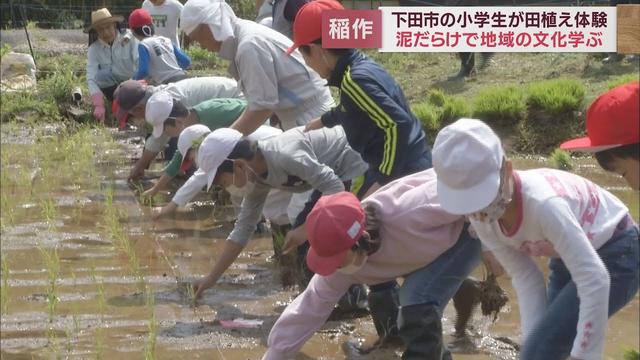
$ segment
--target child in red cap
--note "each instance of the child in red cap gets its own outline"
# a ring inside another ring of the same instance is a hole
[[[171,83],[187,78],[185,70],[188,68],[191,62],[190,58],[181,50],[177,44],[173,44],[169,38],[161,36],[156,36],[152,18],[148,11],[144,9],[136,9],[129,15],[129,26],[134,35],[140,42],[138,46],[139,56],[139,63],[137,72],[133,75],[132,79],[137,80],[146,79],[153,85]]]
[[[600,166],[606,170],[621,175],[633,189],[640,190],[640,82],[633,82],[615,88],[600,96],[592,103],[587,112],[586,127],[587,137],[567,141],[560,146],[563,150],[593,152]]]
[[[381,284],[402,276],[404,280],[398,292],[401,307],[398,318],[399,333],[405,345],[403,359],[451,359],[451,355],[443,344],[441,318],[443,310],[470,272],[479,264],[481,248],[479,241],[469,235],[463,216],[447,214],[439,205],[436,174],[432,168],[391,182],[361,202],[348,191],[321,197],[308,216],[306,228],[310,246],[306,261],[310,269],[316,273],[306,288],[284,311],[273,327],[268,339],[269,348],[263,359],[292,359],[311,336],[322,327],[340,298],[352,284]]]
[[[351,147],[370,165],[358,194],[358,198],[365,198],[380,187],[398,178],[431,168],[431,153],[422,125],[411,111],[402,89],[385,69],[357,49],[326,49],[322,47],[322,15],[324,11],[345,9],[339,2],[332,0],[317,0],[305,4],[297,13],[293,27],[294,44],[289,49],[290,54],[299,48],[307,65],[313,69],[332,86],[340,89],[340,104],[305,126],[307,131],[324,127],[342,126]],[[393,338],[397,310],[393,309],[395,286],[393,282],[372,287],[368,297],[370,311],[381,339]]]

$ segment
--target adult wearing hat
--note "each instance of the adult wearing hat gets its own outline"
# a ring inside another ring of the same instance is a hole
[[[241,85],[248,104],[246,110],[232,127],[245,135],[251,133],[263,123],[265,118],[270,118],[274,113],[278,118],[284,131],[306,123],[327,111],[335,104],[329,90],[318,74],[306,65],[300,54],[296,52],[291,56],[286,56],[287,49],[292,45],[292,41],[281,33],[251,21],[237,18],[229,5],[223,1],[209,0],[188,0],[182,12],[180,25],[184,33],[209,51],[218,53],[221,58],[230,61],[228,71]]]
[[[138,67],[138,42],[129,30],[120,30],[119,25],[123,20],[122,16],[112,15],[106,7],[92,12],[91,17],[91,25],[85,29],[85,33],[89,33],[89,40],[88,57],[86,70],[88,87],[94,109],[93,114],[96,120],[104,123],[105,117],[105,96],[109,101],[113,100],[113,94],[117,86],[122,82],[132,77]]]

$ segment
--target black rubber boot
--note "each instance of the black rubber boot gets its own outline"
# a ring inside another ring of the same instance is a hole
[[[404,306],[400,309],[399,326],[399,333],[405,344],[406,348],[402,356],[402,360],[447,360],[451,359],[451,355],[444,345],[442,332],[441,315],[437,306],[428,304],[418,304],[416,305]]]
[[[454,307],[456,311],[455,332],[456,337],[462,337],[466,335],[466,329],[475,309],[480,302],[481,290],[479,281],[471,278],[467,278],[462,283],[453,298]]]
[[[459,72],[455,75],[449,77],[449,80],[456,80],[463,79],[472,75],[475,73],[475,58],[474,53],[459,53],[460,60],[461,62],[461,66]]]
[[[397,322],[399,307],[398,292],[397,294],[398,286],[393,281],[387,288],[384,284],[382,289],[374,291],[375,286],[371,288],[367,298],[370,312],[376,331],[378,335],[378,339],[372,344],[364,344],[358,349],[361,354],[367,354],[379,348],[401,346],[403,345],[402,339],[399,337],[398,332]]]
[[[389,340],[393,337],[398,338],[398,329],[397,322],[399,307],[398,290],[397,285],[390,288],[378,291],[370,291],[368,297],[369,310],[377,333],[380,338]]]

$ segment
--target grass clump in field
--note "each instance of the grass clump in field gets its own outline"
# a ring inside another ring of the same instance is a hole
[[[492,86],[481,90],[479,92],[474,100],[472,113],[474,118],[480,119],[488,124],[498,131],[512,129],[522,120],[526,117],[527,110],[524,91],[521,88],[513,86]]]
[[[441,128],[463,117],[468,117],[471,113],[468,105],[462,98],[455,96],[449,95],[439,89],[433,89],[428,91],[426,101],[417,104],[412,107],[412,111],[421,123],[427,135],[431,142],[434,140],[437,133]]]
[[[542,111],[549,115],[564,115],[581,109],[585,95],[585,90],[583,85],[575,79],[557,79],[537,82],[530,85],[528,90],[527,101],[528,106],[534,109]]]
[[[558,148],[551,153],[550,160],[553,167],[562,170],[569,171],[573,169],[570,154],[567,152]]]
[[[518,149],[524,152],[541,153],[548,152],[558,146],[561,142],[582,132],[584,128],[584,116],[582,112],[585,95],[584,85],[574,79],[556,79],[537,82],[530,85],[527,93],[528,117],[519,124],[519,132]]]

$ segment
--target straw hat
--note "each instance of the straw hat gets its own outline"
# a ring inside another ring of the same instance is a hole
[[[91,13],[91,25],[84,29],[85,34],[91,30],[91,29],[95,29],[95,26],[110,22],[114,23],[121,22],[125,19],[119,15],[112,16],[107,8],[102,8]]]

